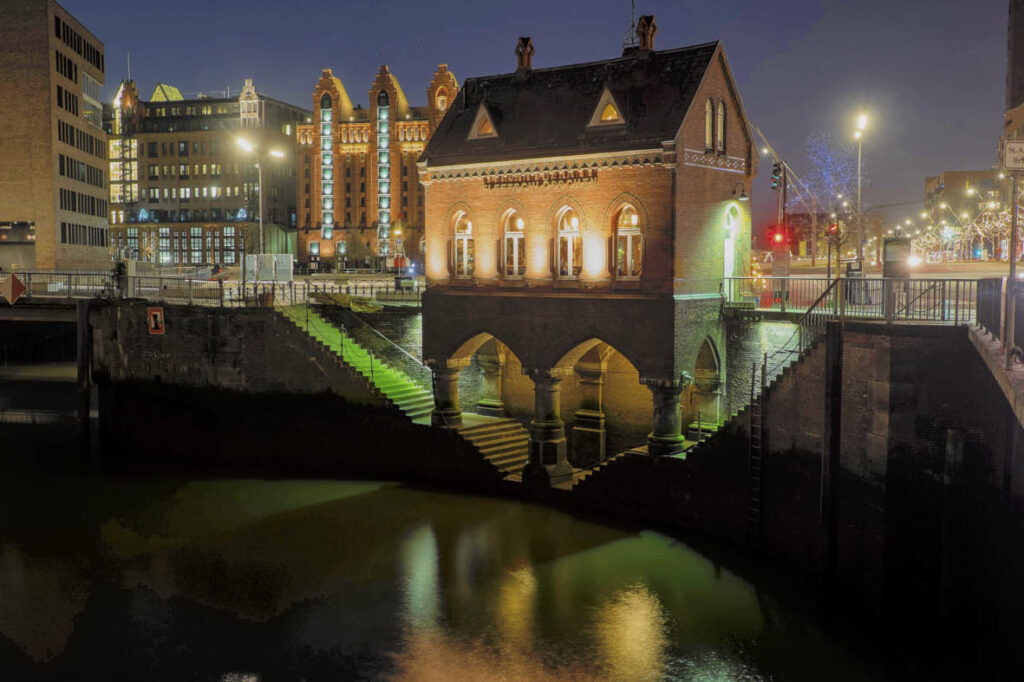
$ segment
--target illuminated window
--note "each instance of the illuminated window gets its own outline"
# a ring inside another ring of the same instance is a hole
[[[460,213],[456,219],[454,232],[455,236],[454,243],[455,277],[466,278],[472,277],[474,269],[474,244],[472,234],[472,224],[468,217],[465,213]]]
[[[448,96],[447,91],[443,88],[439,88],[439,90],[437,91],[435,100],[437,109],[442,112],[446,111],[448,104]]]
[[[504,274],[508,277],[520,277],[524,275],[526,267],[525,259],[524,220],[516,210],[511,210],[506,213],[504,220]]]
[[[388,152],[390,145],[390,135],[389,120],[390,116],[389,97],[385,91],[381,90],[377,95],[378,172],[378,253],[384,257],[389,253],[391,220],[389,191],[390,187],[390,157]]]
[[[320,252],[320,245],[319,241],[310,241],[308,247],[309,245],[309,254],[312,256],[319,256]]]
[[[707,152],[713,150],[714,136],[714,105],[710,99],[706,101],[705,114],[705,148]]]
[[[636,278],[640,276],[642,271],[642,238],[639,226],[639,217],[635,208],[628,204],[619,211],[616,222],[616,273],[619,278]]]
[[[726,115],[724,102],[719,102],[717,110],[716,129],[716,152],[725,154],[725,119]]]
[[[581,270],[582,260],[582,241],[580,231],[580,221],[574,210],[565,206],[560,212],[557,220],[558,242],[558,273],[559,277],[569,278],[578,277]]]

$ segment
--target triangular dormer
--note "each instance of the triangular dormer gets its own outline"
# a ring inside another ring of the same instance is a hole
[[[481,102],[467,138],[469,140],[490,138],[497,137],[497,132],[490,115],[487,110],[483,102]]]
[[[625,124],[625,119],[620,108],[616,102],[609,89],[605,87],[587,127],[619,125]]]

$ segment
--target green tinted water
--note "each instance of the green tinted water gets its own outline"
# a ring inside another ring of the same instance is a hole
[[[630,532],[574,518],[556,510],[512,501],[441,494],[386,483],[228,480],[185,480],[7,475],[0,484],[0,666],[5,680],[133,679],[288,680],[379,678],[446,680],[643,679],[748,680],[775,679],[863,679],[877,676],[876,664],[821,634],[811,622],[760,593],[756,587],[681,543],[654,531]]]

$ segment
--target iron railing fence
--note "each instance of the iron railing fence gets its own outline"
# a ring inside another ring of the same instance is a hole
[[[198,305],[243,306],[304,303],[310,293],[343,294],[375,300],[382,303],[416,305],[421,303],[424,288],[397,286],[394,279],[374,281],[342,282],[309,279],[286,282],[245,282],[215,279],[197,279],[171,274],[136,275],[116,277],[109,271],[66,271],[20,270],[15,273],[26,287],[25,301],[77,298],[143,298],[149,300]]]
[[[749,277],[745,278],[726,278],[723,284],[723,296],[727,304],[759,310],[774,310],[782,312],[805,312],[814,308],[818,314],[828,311],[840,317],[872,320],[901,321],[923,321],[947,324],[971,324],[977,321],[977,280],[970,279],[876,278],[842,277],[831,281],[824,278],[796,278]],[[833,282],[838,283],[825,300],[818,301]]]
[[[989,278],[977,281],[977,323],[984,330],[997,337],[1001,335],[1001,331],[1003,308],[1003,301],[1002,294],[1003,278]]]
[[[329,306],[317,306],[320,314],[336,324],[358,344],[369,351],[374,358],[400,371],[422,388],[432,392],[432,372],[420,359],[353,312],[339,307]]]

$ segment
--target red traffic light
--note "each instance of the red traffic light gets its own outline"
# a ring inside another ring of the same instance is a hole
[[[784,235],[780,232],[776,232],[774,235],[774,241],[777,243],[782,243],[784,240]]]

